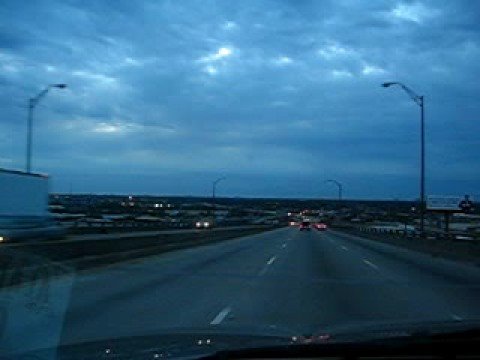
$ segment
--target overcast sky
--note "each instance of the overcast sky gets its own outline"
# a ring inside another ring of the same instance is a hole
[[[334,178],[344,184],[346,198],[416,198],[419,185],[419,107],[399,88],[381,88],[383,81],[401,81],[425,97],[427,138],[427,194],[480,194],[480,3],[473,1],[350,1],[346,0],[236,1],[129,1],[1,1],[0,14],[0,168],[24,169],[27,101],[50,83],[68,83],[68,89],[52,89],[35,109],[34,118],[33,170],[50,174],[52,191],[197,195],[209,194],[213,179],[226,175],[218,190],[224,196],[335,197],[335,188],[323,181]]]

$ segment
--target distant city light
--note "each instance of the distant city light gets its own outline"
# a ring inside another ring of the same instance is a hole
[[[155,208],[159,208],[160,206],[161,205],[157,203],[155,204],[154,205]]]
[[[134,197],[130,196],[127,198],[131,201],[133,198]]]

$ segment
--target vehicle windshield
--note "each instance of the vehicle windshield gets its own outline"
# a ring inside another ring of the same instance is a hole
[[[220,337],[224,349],[311,339],[356,341],[358,334],[398,328],[399,333],[425,325],[449,329],[450,322],[462,324],[480,320],[480,168],[478,160],[480,125],[480,84],[475,75],[480,72],[480,7],[476,1],[388,0],[363,1],[217,0],[20,1],[2,0],[0,16],[0,358],[65,346],[150,336],[169,340],[161,344],[181,349]]]

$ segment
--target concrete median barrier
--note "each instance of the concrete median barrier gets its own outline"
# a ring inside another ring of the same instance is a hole
[[[204,245],[270,230],[272,226],[240,226],[242,227],[223,228],[204,230],[169,231],[163,232],[120,234],[112,234],[108,236],[71,238],[66,240],[16,244],[0,247],[0,288],[7,287],[30,281],[38,281],[38,273],[44,274],[44,277],[51,277],[61,274],[142,257],[150,256],[170,251]]]

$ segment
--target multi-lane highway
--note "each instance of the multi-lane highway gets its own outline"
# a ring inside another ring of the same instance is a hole
[[[32,286],[25,285],[0,291],[0,339],[4,350],[26,350],[92,340],[173,332],[184,329],[230,331],[279,333],[293,335],[316,333],[357,324],[379,324],[414,321],[461,321],[480,318],[480,268],[441,259],[335,231],[300,231],[296,228],[283,228],[255,235],[104,267],[39,283]]]
[[[295,228],[283,228],[272,231],[202,247],[169,253],[150,258],[110,266],[77,275],[69,287],[69,296],[60,339],[63,344],[93,339],[156,333],[171,329],[190,328],[216,328],[273,329],[299,334],[313,333],[335,325],[379,322],[480,319],[480,268],[464,265],[334,231],[299,231]],[[51,303],[58,301],[59,297],[50,295]],[[38,337],[43,332],[33,333],[28,333]]]

